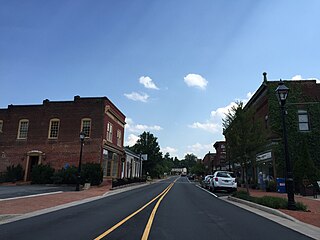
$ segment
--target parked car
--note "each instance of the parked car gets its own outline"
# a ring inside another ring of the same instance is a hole
[[[208,189],[209,187],[210,179],[211,179],[213,175],[206,175],[202,181],[201,184],[202,187]]]
[[[209,188],[211,191],[222,190],[226,190],[230,192],[238,190],[237,189],[237,185],[236,178],[231,176],[227,171],[216,171],[213,175],[209,182]]]
[[[189,180],[194,180],[195,179],[195,175],[194,174],[191,174],[187,175],[187,176]]]

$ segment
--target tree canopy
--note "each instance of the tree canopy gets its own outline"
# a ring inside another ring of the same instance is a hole
[[[265,134],[260,124],[260,122],[254,121],[254,115],[252,110],[246,109],[245,110],[242,102],[237,102],[237,104],[231,108],[231,109],[223,120],[224,134],[226,138],[227,144],[227,154],[229,159],[233,163],[239,163],[243,169],[247,172],[249,162],[253,167],[255,164],[255,155],[257,151],[260,147],[264,145],[265,141]]]

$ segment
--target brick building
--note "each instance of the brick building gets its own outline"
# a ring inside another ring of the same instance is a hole
[[[228,161],[227,163],[226,160],[226,142],[224,141],[218,141],[214,143],[213,147],[214,147],[216,151],[215,160],[216,164],[216,168],[220,170],[231,170],[231,166]]]
[[[313,80],[302,80],[296,81],[288,80],[284,80],[284,84],[290,89],[286,104],[286,113],[287,133],[289,144],[289,153],[294,172],[297,178],[298,164],[299,161],[306,161],[306,154],[302,155],[302,151],[306,151],[310,154],[310,158],[318,170],[320,169],[320,84]],[[245,106],[247,110],[254,110],[254,115],[252,120],[255,122],[260,122],[261,127],[265,129],[266,133],[266,144],[262,149],[258,149],[254,152],[255,160],[254,158],[255,165],[250,167],[249,177],[256,178],[258,173],[262,172],[264,179],[271,177],[276,178],[286,176],[285,163],[283,149],[283,133],[281,123],[280,106],[277,99],[275,91],[280,81],[268,81],[266,72],[264,75],[263,82]],[[228,139],[225,140],[228,144]]]
[[[212,153],[211,152],[207,153],[204,157],[202,162],[205,167],[206,171],[205,174],[211,174],[216,170],[217,170],[218,165],[216,161],[216,153]]]
[[[125,119],[125,115],[106,97],[81,98],[80,96],[75,96],[73,101],[50,101],[46,98],[41,105],[9,105],[7,109],[0,109],[0,172],[5,171],[7,166],[21,164],[25,171],[24,180],[30,180],[30,172],[33,165],[40,164],[50,164],[54,169],[59,169],[67,165],[71,165],[78,166],[80,147],[80,141],[79,134],[82,130],[86,135],[84,142],[83,153],[82,157],[83,163],[90,162],[100,163],[104,172],[104,178],[120,177],[121,159],[124,155],[123,142]]]

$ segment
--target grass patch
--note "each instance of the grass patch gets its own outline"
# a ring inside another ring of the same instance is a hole
[[[252,202],[265,206],[276,209],[287,209],[288,202],[287,199],[283,198],[270,196],[256,197],[251,196],[245,191],[237,191],[232,194],[232,196],[238,198]],[[296,210],[303,211],[307,211],[307,206],[304,204],[300,202],[296,202]]]

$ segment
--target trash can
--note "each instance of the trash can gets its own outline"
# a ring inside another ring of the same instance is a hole
[[[285,178],[276,178],[277,188],[277,192],[282,193],[286,193],[286,187]]]

